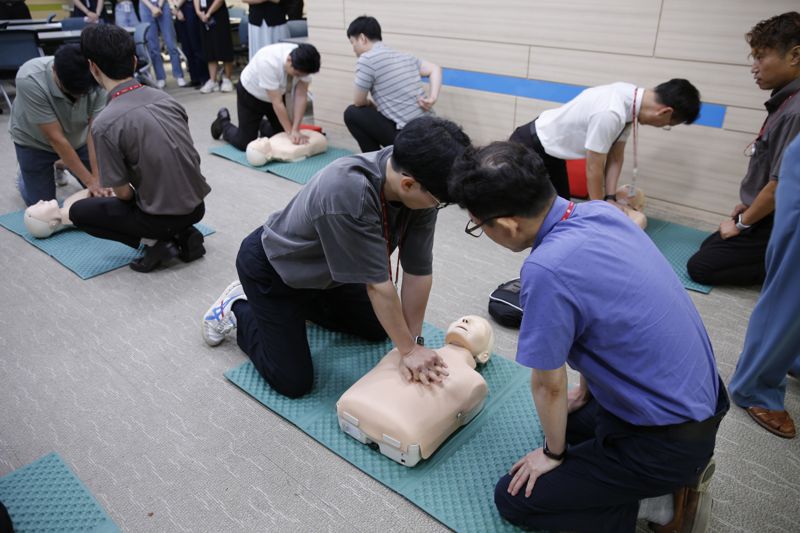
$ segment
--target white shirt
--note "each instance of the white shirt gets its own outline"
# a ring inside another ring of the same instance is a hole
[[[287,73],[284,67],[287,57],[299,45],[291,43],[278,43],[262,47],[248,63],[240,75],[240,81],[247,92],[261,101],[270,102],[267,91],[276,90],[283,94],[287,92]],[[311,82],[311,75],[299,79],[305,82]]]
[[[587,150],[607,154],[616,141],[625,142],[630,134],[633,112],[634,91],[636,91],[636,110],[638,119],[644,89],[628,83],[618,82],[584,90],[575,98],[561,107],[545,111],[536,119],[535,129],[540,141],[547,154],[564,160],[585,159]]]

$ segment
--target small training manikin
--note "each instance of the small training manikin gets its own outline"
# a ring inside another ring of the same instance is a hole
[[[481,411],[488,393],[488,387],[483,377],[475,369],[477,363],[485,364],[489,359],[494,340],[493,330],[488,321],[478,316],[465,316],[452,323],[446,333],[445,346],[435,350],[446,362],[449,375],[439,384],[426,385],[416,382],[407,382],[403,377],[399,366],[402,357],[396,349],[392,350],[371,370],[345,392],[337,403],[337,413],[341,430],[365,444],[377,445],[381,453],[399,463],[410,467],[431,456],[442,443],[455,431],[472,420]]]
[[[327,138],[322,134],[313,130],[302,130],[302,134],[308,137],[309,141],[307,144],[296,145],[292,143],[288,134],[284,132],[279,133],[270,137],[261,137],[249,143],[246,149],[246,156],[249,163],[254,166],[261,166],[272,160],[294,162],[327,151]]]
[[[47,201],[41,200],[35,204],[27,208],[24,213],[24,222],[27,230],[33,237],[41,239],[48,238],[57,232],[73,227],[73,225],[69,218],[69,212],[70,208],[75,202],[89,197],[90,194],[87,188],[68,197],[64,202],[63,207],[59,207],[56,200],[51,200]]]
[[[641,228],[645,229],[647,225],[647,218],[642,211],[646,203],[646,197],[642,189],[629,184],[621,186],[616,192],[617,203],[621,206],[623,212]]]

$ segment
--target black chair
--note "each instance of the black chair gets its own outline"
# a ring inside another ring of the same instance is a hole
[[[308,29],[306,20],[287,20],[288,27],[290,34],[290,38],[304,37],[308,37]]]
[[[242,18],[238,28],[238,43],[234,43],[234,55],[237,57],[245,57],[245,65],[249,56],[249,26],[246,13]]]
[[[11,100],[4,87],[4,82],[14,80],[19,69],[24,63],[33,58],[41,56],[37,35],[36,31],[7,29],[0,31],[0,90],[10,110]]]

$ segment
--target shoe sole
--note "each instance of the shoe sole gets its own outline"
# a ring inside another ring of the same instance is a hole
[[[711,514],[713,506],[713,499],[710,493],[700,493],[698,496],[698,505],[695,515],[695,519],[688,531],[690,533],[705,533],[708,531],[710,522]]]
[[[212,347],[216,347],[224,341],[227,334],[217,341],[211,340],[206,336],[206,330],[205,326],[206,322],[205,317],[210,314],[211,310],[216,307],[219,301],[224,300],[227,295],[231,292],[232,288],[241,284],[237,281],[230,283],[224,290],[215,302],[203,315],[201,322],[201,335],[206,344]]]
[[[716,469],[716,464],[713,456],[709,461],[708,465],[704,469],[701,474],[696,485],[691,489],[699,493],[704,493],[708,491],[708,487],[710,486],[711,480]]]

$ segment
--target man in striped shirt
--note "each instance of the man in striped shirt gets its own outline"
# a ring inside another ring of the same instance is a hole
[[[354,102],[345,111],[343,120],[363,152],[371,152],[393,144],[397,132],[408,122],[430,112],[438,97],[442,81],[442,72],[439,66],[428,61],[421,60],[411,55],[392,50],[383,44],[380,24],[374,17],[360,16],[349,25],[347,32],[348,38],[358,59],[356,68]],[[430,77],[430,93],[426,96],[421,77]]]

